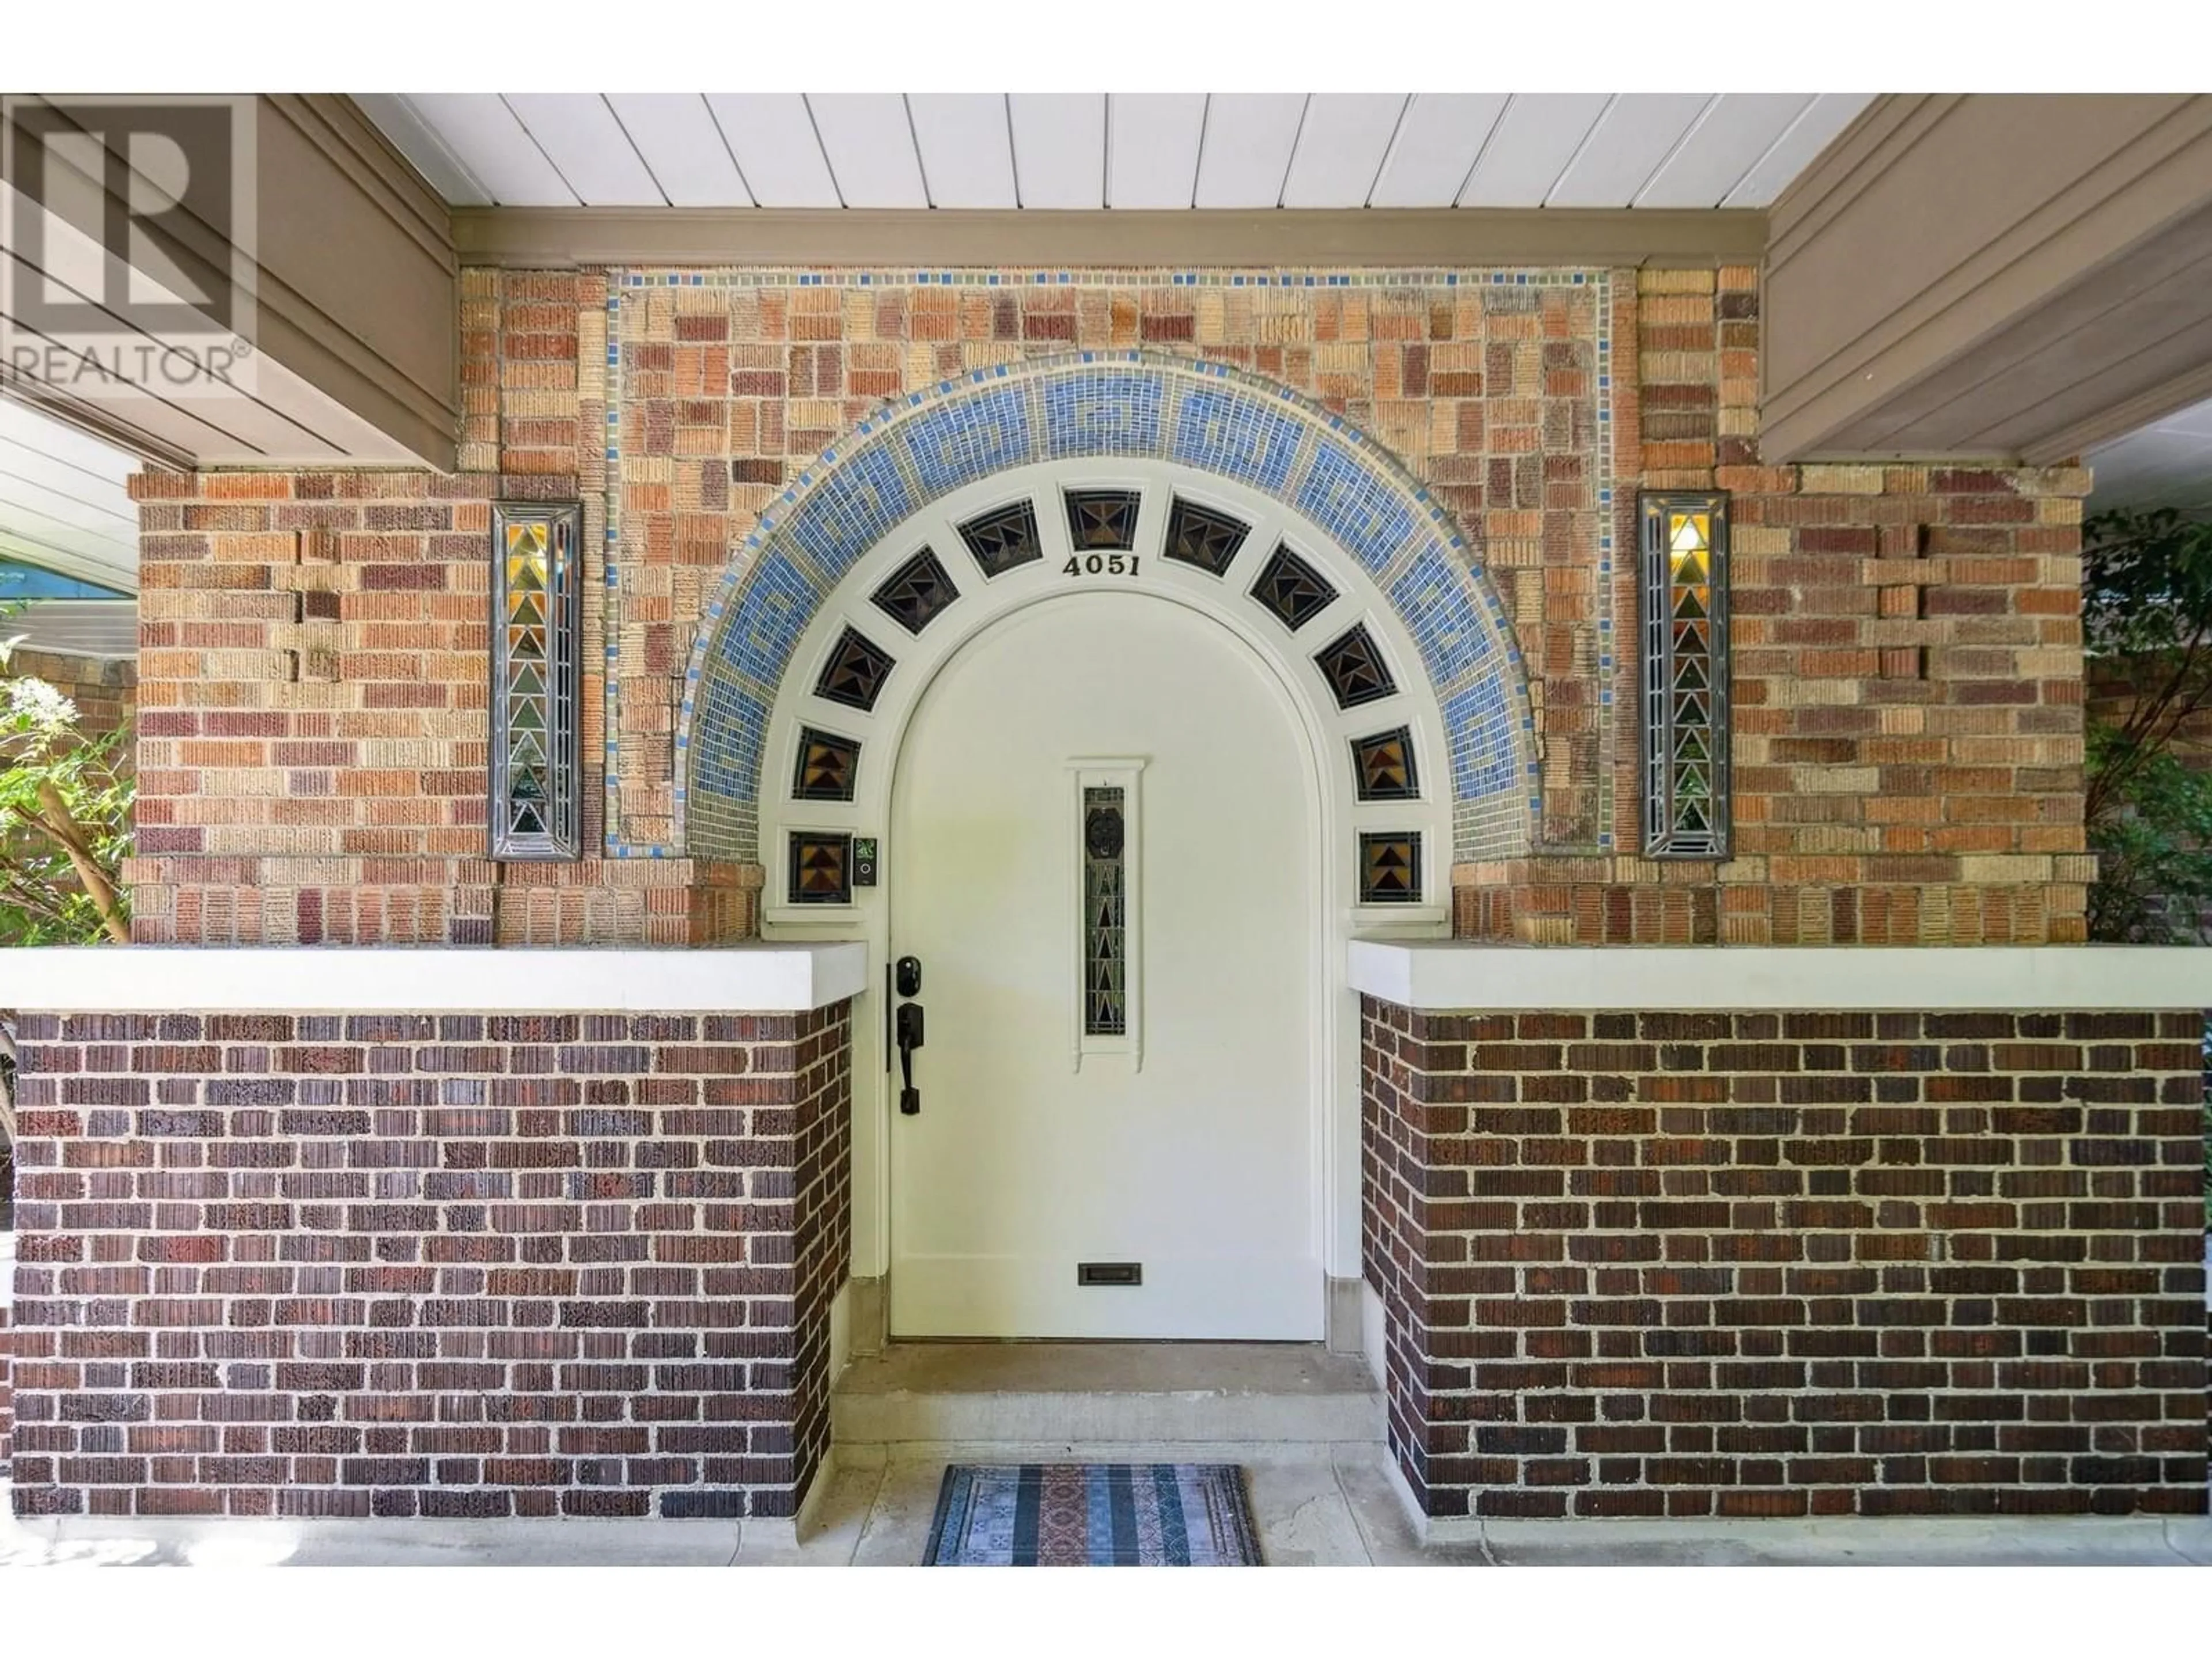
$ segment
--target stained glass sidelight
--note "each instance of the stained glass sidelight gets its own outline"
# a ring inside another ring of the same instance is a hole
[[[495,508],[494,662],[489,834],[490,856],[501,860],[572,860],[580,856],[580,754],[578,699],[580,623],[580,505],[501,504]]]
[[[1088,1036],[1121,1036],[1127,1032],[1127,950],[1124,790],[1118,787],[1086,786],[1083,790],[1084,996],[1084,1033]]]
[[[1648,856],[1716,859],[1727,856],[1729,801],[1727,608],[1728,497],[1718,493],[1646,493],[1640,500],[1643,565],[1643,724],[1645,795],[1644,850]]]

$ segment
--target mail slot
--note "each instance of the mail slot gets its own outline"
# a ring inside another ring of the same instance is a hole
[[[1086,1262],[1079,1264],[1078,1282],[1079,1286],[1107,1285],[1116,1286],[1137,1286],[1142,1284],[1142,1266],[1137,1262]]]

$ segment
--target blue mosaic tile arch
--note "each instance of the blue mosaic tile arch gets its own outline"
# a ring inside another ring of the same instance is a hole
[[[820,605],[860,557],[907,516],[955,489],[999,471],[1053,459],[1139,456],[1227,478],[1276,500],[1326,529],[1343,555],[1374,580],[1416,643],[1425,686],[1443,714],[1453,782],[1454,860],[1510,858],[1533,846],[1541,805],[1525,672],[1507,617],[1470,544],[1422,486],[1370,436],[1279,384],[1217,364],[1137,352],[1089,352],[987,368],[889,400],[789,483],[738,548],[703,621],[687,673],[678,729],[677,835],[690,856],[758,861],[758,791],[768,716],[785,677],[819,666],[792,661],[798,642]],[[1309,547],[1325,566],[1334,548]]]

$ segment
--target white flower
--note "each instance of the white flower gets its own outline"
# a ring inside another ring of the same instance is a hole
[[[78,716],[73,702],[52,684],[40,678],[27,677],[8,681],[10,712],[43,726],[73,724]]]

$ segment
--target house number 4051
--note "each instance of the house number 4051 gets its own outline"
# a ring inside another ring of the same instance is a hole
[[[1138,575],[1141,556],[1120,552],[1103,554],[1093,552],[1086,556],[1070,556],[1063,567],[1063,574],[1069,576],[1099,575]]]

